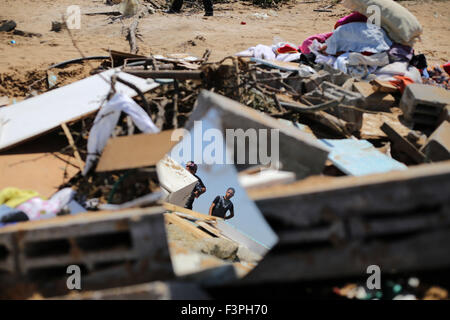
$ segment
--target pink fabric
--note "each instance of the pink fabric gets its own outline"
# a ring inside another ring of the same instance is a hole
[[[342,18],[337,21],[334,27],[334,29],[335,29],[340,26],[343,25],[353,22],[365,22],[367,21],[367,17],[363,15],[356,11],[349,15]]]
[[[318,40],[320,43],[324,43],[333,33],[331,32],[329,33],[317,34],[309,37],[305,40],[299,48],[299,49],[302,53],[307,54],[311,52],[309,48],[309,47],[312,43],[314,40]]]

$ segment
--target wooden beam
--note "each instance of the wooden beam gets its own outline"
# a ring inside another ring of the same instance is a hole
[[[196,223],[201,227],[208,231],[209,232],[220,238],[226,238],[228,241],[228,238],[227,238],[221,234],[220,230],[219,230],[215,228],[209,224],[203,221],[197,221]]]
[[[166,222],[175,224],[176,225],[192,235],[197,238],[202,239],[207,238],[211,238],[213,237],[209,234],[203,231],[197,227],[192,223],[172,213],[166,213],[164,214],[166,221]]]
[[[178,206],[170,203],[164,202],[163,207],[169,211],[183,213],[202,220],[216,221],[220,221],[224,220],[222,218],[208,215],[199,213],[195,211]]]

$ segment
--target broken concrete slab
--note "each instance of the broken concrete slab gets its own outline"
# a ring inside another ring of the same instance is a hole
[[[195,108],[186,124],[186,129],[189,130],[194,127],[194,122],[205,117],[211,109],[215,109],[218,113],[217,118],[221,125],[218,129],[222,131],[224,138],[226,135],[226,130],[231,129],[235,133],[240,129],[246,132],[261,129],[267,129],[268,135],[273,131],[279,134],[279,162],[281,163],[283,170],[295,172],[298,179],[309,175],[322,172],[328,153],[327,148],[320,144],[317,140],[295,128],[283,125],[280,121],[223,96],[203,90],[198,97]],[[246,155],[253,155],[260,161],[258,155],[264,152],[259,152],[259,143],[253,144],[245,143]],[[231,138],[233,146],[227,145],[230,149],[234,151],[234,139]],[[272,146],[268,141],[265,141],[268,149]]]
[[[361,132],[360,137],[363,139],[376,139],[385,138],[388,136],[381,129],[382,123],[387,123],[398,132],[401,136],[407,136],[411,129],[402,124],[399,120],[399,115],[401,112],[398,108],[394,108],[389,112],[365,113],[363,115],[363,123],[360,132]]]
[[[83,289],[92,290],[124,285],[129,285],[146,281],[170,279],[174,276],[167,244],[164,223],[164,207],[151,207],[142,209],[132,209],[115,212],[101,212],[62,216],[51,219],[25,222],[3,227],[0,231],[1,235],[13,234],[14,248],[12,254],[17,258],[13,274],[1,274],[0,289],[0,296],[19,285],[24,281],[29,281],[28,277],[31,272],[34,276],[36,288],[41,288],[45,291],[47,296],[61,294],[68,291],[66,284],[67,279],[65,271],[68,265],[74,264],[84,267],[86,273],[83,278]],[[54,270],[59,267],[64,272],[54,272],[52,279],[42,283],[42,279],[49,275],[49,270]],[[107,268],[101,268],[102,264],[114,265]]]
[[[359,93],[354,92],[346,90],[335,84],[327,81],[323,81],[319,87],[312,91],[307,93],[304,98],[311,97],[315,97],[324,98],[328,100],[335,100],[348,105],[360,105],[363,101],[363,96]]]
[[[50,91],[38,96],[23,101],[5,108],[0,108],[0,150],[11,147],[57,128],[63,123],[67,123],[80,118],[86,116],[99,109],[104,102],[111,88],[110,79],[114,74],[135,85],[143,92],[148,91],[159,86],[156,82],[139,78],[122,72],[117,69],[112,69],[102,73],[92,76],[63,87]],[[138,94],[134,90],[117,81],[116,86],[117,91],[132,97]]]
[[[376,92],[370,83],[362,81],[363,82],[355,82],[353,85],[354,89],[361,94],[364,98],[364,100],[360,106],[368,109],[374,111],[389,111],[390,108],[395,105],[395,98],[391,94],[382,92]]]
[[[426,156],[420,151],[411,143],[407,140],[402,137],[396,130],[387,123],[383,123],[380,129],[384,132],[393,143],[393,147],[398,149],[400,151],[407,154],[409,158],[410,158],[416,163],[421,163],[426,162]]]
[[[152,134],[138,134],[129,136],[125,136],[109,139],[107,144],[100,158],[96,171],[100,172],[129,169],[146,167],[156,165],[171,149],[178,141],[171,139],[174,130],[168,130],[160,133]]]
[[[405,119],[419,124],[423,124],[432,126],[436,124],[439,116],[445,106],[450,103],[450,91],[439,87],[428,85],[413,83],[406,87],[400,102],[400,107],[404,114]]]
[[[378,151],[371,143],[366,140],[348,139],[336,140],[338,139],[321,139],[321,141],[331,149],[329,156],[329,158],[338,169],[349,175],[360,176],[369,174],[380,173],[396,170],[407,170],[407,166],[393,159]]]
[[[428,139],[425,145],[420,150],[432,161],[444,161],[450,159],[450,122],[444,121],[433,133]]]

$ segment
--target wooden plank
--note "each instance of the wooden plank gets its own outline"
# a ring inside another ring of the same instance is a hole
[[[170,203],[164,202],[163,205],[164,208],[170,211],[184,213],[202,220],[217,221],[223,221],[223,219],[219,217],[212,216],[199,213],[195,211],[184,208]]]
[[[415,146],[405,139],[392,127],[388,123],[384,122],[380,128],[388,137],[394,143],[393,147],[398,149],[409,156],[413,161],[417,163],[421,163],[426,162],[426,156],[422,152],[415,148]]]
[[[166,221],[166,222],[175,224],[187,232],[200,239],[208,238],[212,238],[213,237],[209,234],[203,231],[197,227],[192,223],[172,213],[166,213],[164,214]]]
[[[220,238],[224,238],[229,239],[225,237],[224,237],[219,230],[213,227],[209,224],[203,221],[196,221],[197,224],[208,231],[209,232],[215,235]]]
[[[399,92],[398,88],[387,81],[383,81],[376,79],[370,82],[372,85],[373,90],[377,92],[392,93],[394,93]]]
[[[167,154],[178,141],[172,141],[171,137],[174,130],[168,130],[154,134],[138,134],[129,136],[125,136],[109,139],[97,166],[96,171],[100,172],[129,169],[153,166]]]

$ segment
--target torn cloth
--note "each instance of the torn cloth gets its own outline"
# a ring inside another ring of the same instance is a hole
[[[136,102],[126,95],[120,93],[116,93],[111,100],[104,105],[97,114],[89,135],[87,147],[88,151],[85,167],[83,171],[83,175],[86,175],[99,155],[103,150],[109,138],[113,132],[122,111],[128,114],[136,126],[144,133],[158,133],[160,130],[155,125],[149,116]]]

